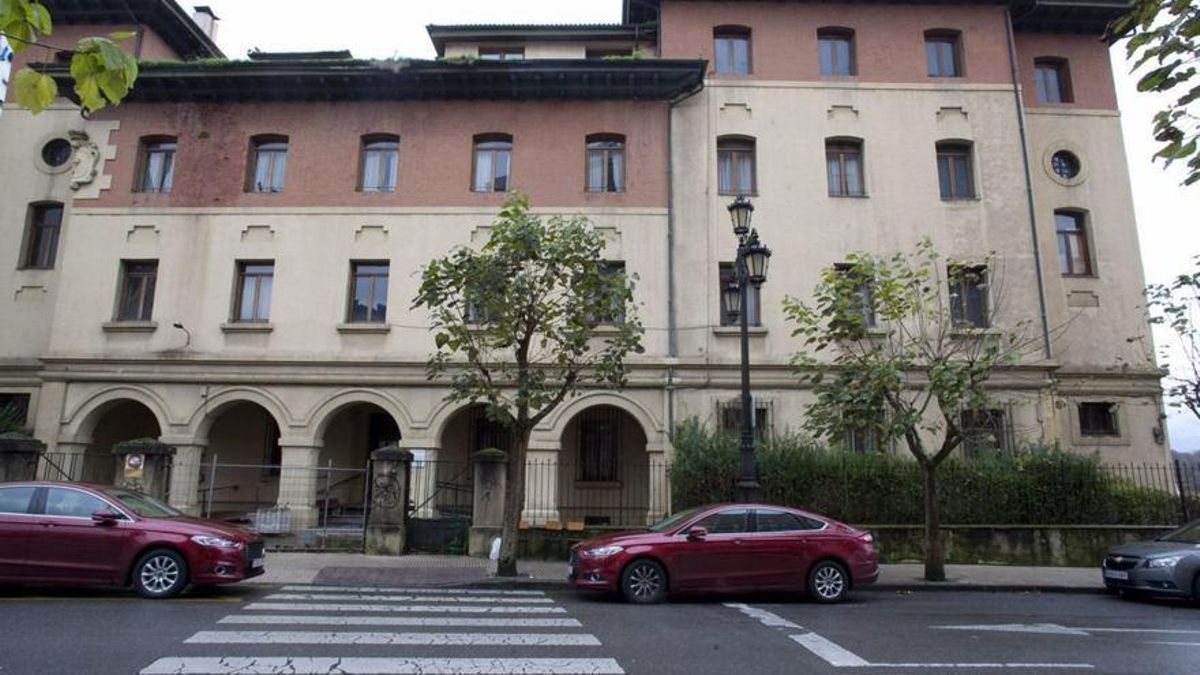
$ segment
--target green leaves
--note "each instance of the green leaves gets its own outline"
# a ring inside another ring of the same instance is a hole
[[[0,31],[9,37],[10,44],[14,52],[20,52],[29,47],[42,35],[48,35],[53,31],[49,11],[42,5],[34,0],[0,0]]]
[[[123,51],[111,40],[99,36],[81,39],[71,60],[70,71],[75,81],[75,91],[83,107],[90,112],[98,111],[110,104],[118,104],[128,94],[138,73],[137,60]]]
[[[57,97],[58,93],[58,88],[52,77],[24,68],[17,72],[12,81],[14,99],[20,104],[31,110],[35,114],[50,106]]]

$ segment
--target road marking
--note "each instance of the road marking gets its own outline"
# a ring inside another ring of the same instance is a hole
[[[624,675],[625,671],[612,658],[400,658],[262,657],[174,657],[160,659],[141,671],[141,675],[279,675],[286,673],[341,673],[347,675],[515,675]]]
[[[219,620],[220,624],[299,625],[342,625],[387,626],[498,627],[533,627],[578,628],[583,626],[577,619],[569,618],[485,618],[463,617],[398,617],[376,616],[321,616],[299,615],[232,615]]]
[[[1189,646],[1200,647],[1200,642],[1181,642],[1161,641],[1156,642],[1150,642],[1150,644],[1156,644],[1176,646]]]
[[[433,614],[453,613],[478,614],[566,614],[566,609],[556,606],[517,606],[505,605],[497,606],[475,605],[407,605],[403,604],[389,605],[345,603],[280,603],[261,602],[248,604],[245,610],[272,611],[362,612],[428,613]]]
[[[322,593],[326,592],[343,593],[412,593],[446,595],[487,595],[510,596],[544,596],[545,592],[534,590],[501,590],[479,589],[435,588],[409,587],[361,587],[286,585],[279,590],[286,592],[307,592]]]
[[[531,604],[554,603],[553,599],[545,597],[500,597],[478,596],[431,596],[407,595],[330,594],[281,593],[266,596],[265,600],[286,600],[323,601],[327,600],[348,601],[458,603],[498,603]]]
[[[276,644],[337,645],[424,645],[459,646],[601,646],[599,639],[590,634],[547,633],[402,633],[356,632],[282,631],[201,631],[186,640],[185,644]]]
[[[726,607],[734,608],[770,627],[785,628],[799,630],[803,630],[803,627],[785,619],[769,611],[757,608],[741,603],[725,603]]]
[[[1200,634],[1200,630],[1178,629],[1160,629],[1138,628],[1110,628],[1088,627],[1086,628],[1080,628],[1080,630],[1091,632],[1139,633],[1158,633],[1181,634]]]
[[[866,660],[825,638],[813,632],[799,634],[793,634],[788,637],[800,644],[813,653],[835,667],[861,667],[870,665]]]
[[[1089,635],[1085,630],[1065,627],[1057,624],[1047,623],[1039,624],[1001,624],[979,625],[943,625],[930,627],[936,629],[987,632],[1001,632],[1032,633],[1054,635],[1066,635],[1085,636]]]
[[[937,669],[945,668],[950,669],[1030,669],[1034,670],[1063,669],[1094,669],[1093,664],[1073,663],[867,663],[864,667],[877,668],[895,668],[916,669],[920,668]]]

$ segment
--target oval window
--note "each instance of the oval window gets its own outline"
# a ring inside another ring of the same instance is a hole
[[[67,163],[70,159],[73,149],[71,145],[66,139],[60,138],[56,138],[47,142],[43,147],[41,151],[42,160],[47,165],[51,167],[60,167]]]
[[[1064,179],[1068,180],[1073,179],[1079,175],[1081,167],[1080,160],[1073,153],[1063,150],[1055,153],[1051,159],[1051,167],[1055,174]]]

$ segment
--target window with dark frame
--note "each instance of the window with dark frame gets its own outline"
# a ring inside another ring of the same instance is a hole
[[[361,160],[359,190],[363,192],[395,192],[397,181],[399,143],[399,136],[386,134],[372,134],[361,137]]]
[[[1061,150],[1054,153],[1051,158],[1051,168],[1055,175],[1065,180],[1074,180],[1079,174],[1081,170],[1081,163],[1078,157],[1070,151]]]
[[[718,168],[718,190],[720,195],[752,195],[756,193],[756,163],[755,159],[756,143],[753,138],[741,137],[722,137],[717,140]]]
[[[1064,276],[1092,276],[1092,271],[1085,215],[1081,212],[1066,210],[1059,210],[1054,212],[1059,258],[1061,271]]]
[[[873,279],[857,271],[853,264],[845,263],[836,263],[834,268],[851,286],[850,296],[846,298],[847,314],[833,319],[844,323],[847,329],[852,320],[856,328],[869,329],[876,327],[876,317],[875,313]]]
[[[525,56],[525,52],[524,47],[481,47],[478,51],[478,56],[480,60],[489,61],[517,61],[524,60]]]
[[[175,137],[146,137],[141,140],[140,167],[140,172],[136,190],[140,192],[153,193],[169,193],[173,185],[173,173],[177,143]]]
[[[990,327],[987,284],[987,270],[985,266],[951,265],[948,270],[951,322],[955,328],[986,328]]]
[[[386,323],[390,263],[386,261],[352,261],[351,266],[351,291],[348,323]]]
[[[152,319],[158,264],[158,260],[122,260],[121,265],[121,285],[116,316],[116,321],[142,322],[151,321]]]
[[[31,399],[31,395],[27,393],[0,393],[0,416],[8,418],[11,422],[19,427],[25,426],[28,421],[28,412]]]
[[[269,321],[273,281],[274,261],[237,261],[237,292],[232,320],[238,323],[265,323]]]
[[[827,176],[829,195],[833,197],[865,197],[862,142],[856,139],[826,139]]]
[[[855,61],[854,38],[854,31],[848,28],[832,27],[818,29],[819,63],[821,76],[852,76],[857,74]]]
[[[476,192],[507,192],[510,185],[511,159],[513,145],[512,136],[501,134],[476,135],[474,143],[472,189]]]
[[[613,406],[599,406],[583,411],[578,420],[578,433],[579,465],[576,479],[581,482],[616,482],[620,479],[619,468],[621,452],[621,410]]]
[[[54,202],[32,203],[28,208],[25,244],[20,267],[30,269],[52,269],[56,261],[57,246],[59,241],[64,210],[63,204]]]
[[[710,515],[695,523],[693,527],[703,527],[710,535],[733,534],[749,532],[749,509],[742,507],[726,509]]]
[[[823,526],[823,523],[787,512],[770,509],[756,509],[755,514],[755,532],[778,532],[801,531],[819,529]]]
[[[747,290],[747,319],[748,325],[754,327],[761,326],[761,288],[752,284]],[[737,281],[736,267],[733,262],[720,262],[719,267],[719,274],[718,303],[724,289]],[[740,317],[730,317],[721,306],[720,311],[720,326],[740,326]]]
[[[625,188],[625,136],[610,134],[597,134],[586,137],[587,179],[587,192],[623,192]]]
[[[1080,402],[1078,406],[1078,414],[1081,436],[1096,436],[1115,437],[1120,435],[1116,404],[1112,402]]]
[[[845,428],[843,435],[843,442],[845,449],[858,454],[872,454],[881,451],[882,447],[880,429],[868,426],[854,426]]]
[[[614,324],[624,322],[625,318],[625,304],[623,300],[618,303],[616,300],[611,307],[601,310],[596,318],[597,323],[602,324]],[[602,263],[601,274],[609,278],[620,275],[624,279],[625,271],[625,262],[621,261],[604,261]]]
[[[959,420],[963,452],[966,457],[973,458],[992,456],[998,453],[1008,452],[1011,448],[1005,411],[1000,409],[961,410]]]
[[[734,399],[718,403],[718,415],[721,431],[727,434],[740,434],[741,428],[741,399]],[[770,402],[754,399],[752,403],[753,418],[752,425],[756,438],[761,442],[767,441],[771,436],[771,427],[772,419]]]
[[[1037,99],[1038,103],[1068,103],[1073,102],[1073,96],[1068,61],[1062,58],[1054,57],[1043,57],[1034,60],[1035,82]]]
[[[720,26],[714,29],[714,73],[722,75],[749,75],[752,69],[751,54],[751,31],[748,27],[736,26]]]
[[[940,194],[942,200],[972,199],[976,197],[973,175],[972,147],[969,143],[954,141],[944,141],[936,144],[936,155]]]
[[[284,190],[289,140],[287,136],[273,135],[262,135],[251,138],[251,151],[252,157],[251,170],[246,191],[262,193],[278,193]]]
[[[927,62],[927,74],[931,77],[960,77],[963,73],[961,58],[961,33],[958,31],[939,29],[925,32],[925,47]]]

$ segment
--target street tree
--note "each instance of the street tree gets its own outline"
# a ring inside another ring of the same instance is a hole
[[[1113,23],[1109,33],[1110,38],[1127,38],[1126,53],[1134,71],[1149,66],[1140,76],[1137,85],[1139,91],[1168,94],[1172,100],[1154,116],[1154,137],[1161,145],[1155,157],[1164,159],[1167,166],[1176,161],[1186,163],[1183,185],[1190,185],[1200,181],[1200,82],[1196,69],[1200,64],[1200,5],[1193,0],[1135,0],[1131,11]]]
[[[485,244],[479,250],[462,246],[426,265],[413,307],[428,310],[437,349],[428,362],[429,378],[450,377],[449,401],[485,404],[489,419],[504,426],[510,434],[502,536],[498,575],[515,576],[518,529],[524,498],[526,451],[532,429],[582,386],[622,387],[627,379],[626,356],[643,351],[640,341],[642,330],[633,302],[634,280],[609,266],[604,259],[605,242],[586,218],[554,216],[544,219],[531,213],[528,197],[514,192],[505,202]]]
[[[937,478],[938,467],[964,442],[963,412],[985,410],[988,399],[985,384],[994,371],[1014,361],[1023,347],[1019,324],[1013,332],[995,330],[989,324],[988,297],[997,303],[999,295],[989,288],[994,269],[992,258],[971,266],[942,258],[927,238],[912,252],[886,257],[859,252],[848,256],[846,264],[824,269],[810,301],[785,298],[785,313],[802,345],[791,361],[802,381],[810,385],[815,399],[806,409],[805,429],[816,436],[838,444],[850,430],[871,434],[883,445],[901,439],[919,465],[923,476],[925,534],[925,578],[932,581],[945,580],[944,559],[941,543]]]
[[[130,32],[115,32],[108,35],[81,38],[71,50],[47,45],[42,40],[53,33],[51,12],[37,0],[0,0],[0,33],[7,37],[13,51],[18,53],[35,46],[70,54],[70,73],[74,83],[74,91],[85,111],[95,112],[111,104],[116,105],[127,96],[138,75],[138,60],[116,44],[133,36]],[[60,93],[53,77],[29,67],[24,67],[13,76],[11,82],[15,101],[36,114],[50,106]]]
[[[1186,409],[1200,420],[1200,326],[1196,323],[1200,317],[1200,256],[1193,258],[1195,266],[1191,271],[1178,275],[1169,283],[1148,285],[1146,292],[1151,324],[1163,326],[1170,330],[1174,339],[1174,346],[1164,346],[1161,352],[1161,363],[1167,365],[1174,362],[1174,366],[1169,368],[1167,396],[1172,406]],[[1172,355],[1182,356],[1182,365]]]

